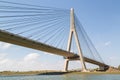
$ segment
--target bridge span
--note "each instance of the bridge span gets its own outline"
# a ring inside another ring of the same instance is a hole
[[[18,45],[34,49],[43,51],[53,54],[62,56],[70,59],[71,60],[77,60],[78,59],[79,60],[80,59],[78,54],[73,54],[75,53],[70,52],[60,49],[57,48],[52,46],[48,45],[38,42],[34,41],[35,40],[28,39],[24,37],[22,37],[18,35],[13,34],[2,30],[0,30],[0,41],[2,41]],[[99,66],[104,67],[109,66],[107,64],[103,63],[100,62],[86,57],[84,57],[85,62],[91,63]]]

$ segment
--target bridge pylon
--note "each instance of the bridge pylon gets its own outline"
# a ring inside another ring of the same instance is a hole
[[[76,44],[78,50],[79,58],[81,62],[82,67],[82,71],[85,72],[87,71],[84,59],[80,45],[79,38],[78,40],[78,35],[75,27],[74,16],[74,10],[75,9],[71,8],[70,13],[70,31],[68,41],[67,47],[67,51],[71,52],[70,51],[71,49],[72,37],[74,36]],[[68,71],[68,66],[70,59],[66,58],[65,61],[64,71]]]

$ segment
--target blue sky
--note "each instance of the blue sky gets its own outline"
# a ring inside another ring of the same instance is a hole
[[[88,34],[90,38],[96,47],[102,58],[103,58],[104,62],[112,66],[116,66],[117,67],[120,63],[120,57],[119,59],[120,53],[120,44],[119,46],[120,40],[120,36],[119,38],[120,30],[120,6],[120,0],[28,0],[6,0],[4,1],[9,1],[14,2],[38,5],[52,7],[68,9],[70,9],[72,6],[75,10],[75,12],[82,24],[84,28]],[[5,43],[0,43],[0,70],[32,70],[51,69],[59,70],[63,69],[64,62],[63,58],[58,56],[49,54],[44,52],[44,53],[39,51],[22,47]],[[72,68],[79,68],[80,66],[79,62],[72,62],[70,66]],[[49,64],[49,68],[48,66]]]

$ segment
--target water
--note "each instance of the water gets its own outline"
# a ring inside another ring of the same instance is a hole
[[[120,80],[120,74],[95,74],[97,75],[93,74],[95,75],[91,74],[72,74],[68,75],[43,75],[29,76],[0,76],[0,80]]]

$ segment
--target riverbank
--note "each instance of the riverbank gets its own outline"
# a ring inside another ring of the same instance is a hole
[[[120,72],[81,72],[71,71],[67,72],[57,71],[33,71],[23,72],[19,72],[7,71],[3,71],[5,72],[0,72],[0,76],[22,76],[35,75],[66,75],[79,74],[120,74]]]
[[[80,73],[82,74],[78,73],[67,73],[69,74],[59,75],[6,75],[0,76],[0,80],[107,80],[105,79],[114,80],[120,80],[120,74],[95,74],[97,73],[93,74],[89,74],[91,73],[87,74],[86,73],[84,74]]]
[[[26,75],[24,76],[31,75],[65,75],[78,74],[120,74],[120,70],[118,68],[110,67],[109,66],[108,70],[104,71],[94,70],[96,69],[90,70],[87,72],[81,72],[80,70],[74,71],[76,70],[65,72],[61,71],[49,70],[35,71],[6,71],[0,72],[0,76],[15,76]]]
[[[71,74],[120,74],[120,72],[70,72],[72,73],[68,73]]]
[[[52,74],[50,75],[55,74],[53,75],[58,74],[62,74],[63,73],[64,75],[64,72],[58,71],[50,71],[44,70],[46,71],[6,71],[0,72],[0,76],[5,76],[3,75],[7,76],[18,75],[47,75],[47,74],[49,75]]]

